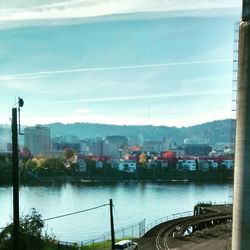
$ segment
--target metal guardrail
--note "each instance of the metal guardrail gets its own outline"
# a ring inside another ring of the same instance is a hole
[[[152,228],[160,224],[171,220],[194,215],[194,211],[185,211],[183,212],[177,213],[167,216],[160,218],[152,222],[146,226],[145,233],[149,231]],[[196,204],[202,204],[219,205],[226,205],[230,206],[233,204],[231,203],[226,201],[222,202],[216,202],[209,201],[205,202],[200,202]]]
[[[163,217],[152,222],[146,226],[145,234],[147,232],[154,227],[162,223],[176,219],[184,217],[192,216],[193,215],[193,211],[186,211],[178,213],[177,213],[167,216]]]

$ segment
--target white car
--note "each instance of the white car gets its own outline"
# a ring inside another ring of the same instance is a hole
[[[117,242],[115,245],[115,250],[137,250],[138,248],[138,247],[137,243],[134,242],[130,240],[124,240]]]

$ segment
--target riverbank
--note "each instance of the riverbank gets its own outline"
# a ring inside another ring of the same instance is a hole
[[[226,171],[212,171],[208,172],[196,171],[173,171],[165,172],[160,175],[158,174],[152,175],[149,173],[138,175],[138,173],[128,173],[124,172],[109,176],[81,174],[70,174],[60,173],[52,175],[45,174],[47,175],[40,174],[36,172],[30,171],[22,171],[20,175],[20,184],[31,184],[62,183],[66,182],[79,184],[83,183],[100,182],[104,183],[107,182],[134,181],[143,182],[182,182],[222,182],[231,183],[233,180],[233,170],[228,170]],[[11,185],[12,181],[10,177],[4,178],[4,176],[1,176],[0,181],[0,185]]]

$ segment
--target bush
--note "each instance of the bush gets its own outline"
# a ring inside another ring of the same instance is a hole
[[[20,222],[19,245],[19,249],[22,250],[40,250],[45,249],[46,244],[49,242],[54,242],[55,240],[54,238],[49,236],[45,233],[45,235],[43,235],[42,231],[45,225],[41,215],[33,208],[31,212],[31,214],[24,216],[20,218]],[[13,223],[10,224],[5,227],[0,233],[0,250],[12,250],[12,241]]]

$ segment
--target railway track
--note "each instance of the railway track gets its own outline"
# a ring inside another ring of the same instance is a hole
[[[168,250],[176,248],[178,245],[178,238],[182,238],[185,233],[190,232],[197,230],[197,228],[201,228],[212,227],[219,224],[229,222],[232,218],[232,213],[216,213],[214,214],[208,214],[192,216],[177,219],[167,222],[161,224],[147,232],[145,236],[148,237],[155,237],[155,246],[157,250]],[[173,236],[175,233],[175,237]]]

